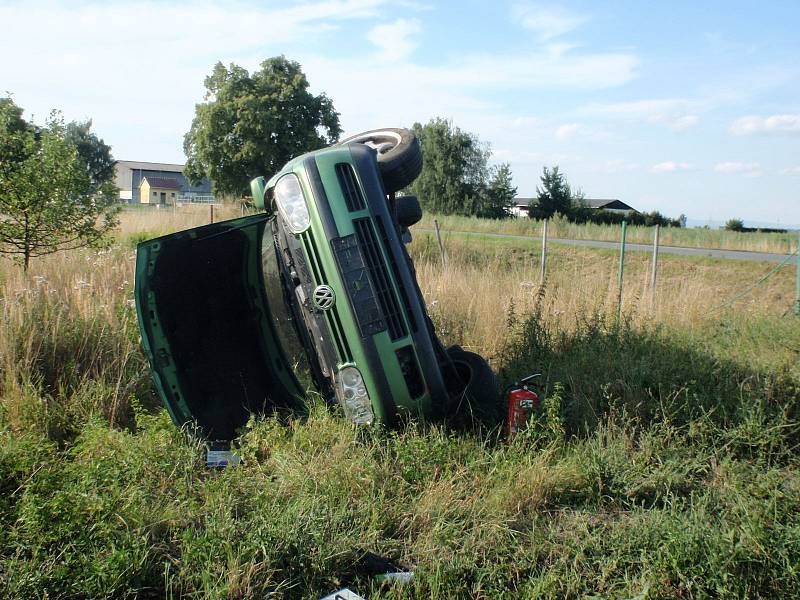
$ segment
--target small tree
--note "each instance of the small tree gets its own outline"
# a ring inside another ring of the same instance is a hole
[[[479,216],[486,218],[500,219],[509,217],[511,208],[514,204],[514,199],[518,189],[513,185],[511,171],[508,163],[503,163],[493,170],[493,175],[486,189],[484,202],[480,212]]]
[[[116,224],[116,190],[110,181],[96,183],[88,171],[86,163],[76,148],[67,138],[66,128],[58,113],[53,113],[45,128],[35,132],[27,129],[1,132],[0,148],[12,148],[19,151],[15,158],[8,155],[0,157],[0,252],[12,255],[19,260],[27,272],[31,258],[78,247],[103,244],[106,235]]]
[[[558,213],[566,216],[570,214],[576,200],[564,174],[560,172],[558,165],[551,168],[544,166],[541,178],[541,188],[537,186],[537,197],[531,204],[529,208],[529,217],[537,219],[544,219],[549,218]],[[582,195],[579,200],[582,200]]]
[[[740,219],[731,219],[726,222],[725,226],[725,230],[739,232],[745,231],[744,222]]]
[[[330,99],[324,93],[316,96],[308,91],[309,84],[298,63],[279,56],[263,61],[260,70],[250,75],[248,71],[234,64],[227,68],[218,62],[210,76],[205,79],[206,94],[204,103],[196,105],[196,113],[190,129],[184,139],[184,149],[187,156],[186,174],[194,183],[209,176],[216,192],[238,195],[248,193],[250,180],[255,177],[274,173],[293,157],[335,142],[341,133],[338,116]]]

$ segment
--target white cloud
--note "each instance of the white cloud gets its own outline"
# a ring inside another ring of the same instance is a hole
[[[800,174],[800,165],[796,166],[787,168],[780,170],[781,174]]]
[[[489,100],[508,90],[518,93],[539,90],[597,90],[621,85],[634,78],[638,61],[634,56],[626,54],[595,54],[572,51],[561,53],[546,49],[540,52],[524,54],[467,55],[433,65],[399,61],[388,70],[383,62],[360,59],[338,59],[311,55],[302,61],[304,69],[313,85],[329,94],[341,116],[343,128],[347,131],[384,126],[388,123],[412,123],[416,121],[426,121],[436,115],[452,118],[458,123],[484,135],[490,130],[500,134],[508,131],[510,118],[503,114],[502,95],[496,100]],[[378,102],[365,101],[365,82],[369,82],[369,90],[388,90]],[[513,128],[538,126],[539,120],[523,115]]]
[[[16,59],[0,61],[0,91],[12,91],[16,101],[40,122],[53,107],[63,110],[67,120],[92,118],[97,133],[112,145],[116,158],[175,162],[182,160],[181,141],[190,124],[196,102],[201,101],[204,93],[203,81],[217,61],[236,63],[253,70],[264,58],[281,53],[290,44],[319,39],[346,21],[374,18],[383,0],[316,0],[281,9],[234,2],[224,6],[189,1],[176,4],[147,1],[136,5],[91,0],[73,3],[39,2],[0,2],[0,21],[4,29],[0,41],[0,55]],[[242,34],[248,24],[254,28],[254,34]]]
[[[735,135],[764,134],[800,134],[800,114],[783,114],[781,115],[773,115],[768,117],[750,116],[741,117],[732,123],[729,131]]]
[[[601,103],[590,104],[578,109],[582,113],[600,116],[619,117],[643,119],[653,115],[687,111],[693,104],[691,100],[679,98],[668,98],[666,99],[650,99],[601,104]]]
[[[681,170],[686,170],[692,168],[688,163],[682,162],[666,161],[653,165],[650,170],[650,171],[654,173],[658,173],[675,172]]]
[[[581,124],[577,123],[568,123],[560,126],[556,129],[555,134],[556,138],[561,141],[565,141],[571,138],[579,132],[582,128]]]
[[[377,46],[381,51],[380,58],[389,61],[398,61],[406,58],[420,45],[417,39],[422,29],[420,22],[416,19],[405,19],[401,18],[389,23],[376,26],[369,31],[367,35],[368,40]]]
[[[607,173],[618,173],[635,171],[639,169],[640,165],[634,162],[630,162],[622,159],[614,159],[608,161],[597,170]]]
[[[716,164],[714,167],[714,171],[722,173],[736,173],[743,174],[749,177],[757,177],[763,174],[759,163],[755,162],[750,162],[746,163],[742,162],[722,162]]]
[[[393,62],[390,69],[376,50],[348,59],[335,51],[337,29],[348,26],[367,34],[373,26],[395,25],[382,15],[384,0],[314,0],[280,10],[272,4],[232,3],[223,7],[187,0],[176,5],[149,1],[137,6],[86,0],[76,4],[0,2],[0,22],[6,26],[0,40],[0,55],[20,57],[0,63],[0,89],[14,92],[16,101],[40,121],[54,106],[63,110],[67,119],[93,118],[96,133],[112,145],[116,158],[182,162],[181,141],[204,94],[203,82],[216,61],[235,63],[253,71],[264,58],[283,52],[300,62],[315,94],[324,91],[333,101],[346,133],[392,124],[407,125],[441,115],[499,145],[511,146],[511,139],[525,150],[533,139],[552,138],[552,126],[526,113],[509,115],[505,92],[530,93],[540,89],[575,92],[600,90],[622,85],[636,78],[639,60],[632,52],[597,52],[550,43],[534,51],[441,55],[423,64],[410,58]],[[416,40],[412,15],[410,25],[388,30],[411,45]],[[264,35],[242,35],[242,23],[263,24]],[[377,90],[385,91],[376,102]]]
[[[669,98],[667,99],[651,99],[603,104],[591,104],[578,109],[578,114],[625,120],[635,122],[645,122],[665,125],[676,132],[686,131],[699,123],[699,116],[692,113],[703,108],[703,102],[679,98]]]
[[[695,126],[699,123],[699,117],[696,115],[684,115],[671,120],[668,124],[674,131],[679,132],[687,130]]]
[[[521,116],[513,119],[511,123],[514,128],[521,128],[536,127],[542,125],[542,120],[537,117],[525,116]]]
[[[535,33],[540,41],[547,41],[575,30],[587,21],[589,17],[572,13],[558,7],[547,7],[535,4],[517,4],[512,7],[512,17],[514,21],[519,23],[522,27]]]

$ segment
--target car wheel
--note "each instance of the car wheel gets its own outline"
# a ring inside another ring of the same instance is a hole
[[[422,210],[419,201],[416,196],[400,196],[395,198],[394,207],[395,218],[398,224],[403,228],[407,228],[415,224],[421,220],[422,216]]]
[[[370,146],[377,151],[377,160],[387,195],[392,194],[410,185],[420,175],[422,168],[422,155],[418,138],[409,129],[399,128],[385,128],[364,132],[342,140],[339,144],[360,143]]]
[[[453,396],[453,412],[452,416],[456,421],[471,420],[493,426],[499,423],[503,418],[502,405],[497,378],[485,359],[478,354],[463,350],[460,346],[452,346],[446,350],[458,381],[453,382],[456,387]]]

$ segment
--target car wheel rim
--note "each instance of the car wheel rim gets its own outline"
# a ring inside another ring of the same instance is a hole
[[[401,141],[401,137],[397,132],[386,130],[384,131],[377,131],[363,134],[349,140],[350,143],[361,143],[375,149],[380,154],[386,154],[398,145]]]

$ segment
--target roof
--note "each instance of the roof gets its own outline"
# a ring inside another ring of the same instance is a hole
[[[173,189],[180,190],[181,186],[177,179],[170,178],[156,177],[151,177],[147,176],[142,179],[142,184],[139,185],[141,186],[146,180],[151,187],[158,188]]]
[[[160,171],[183,172],[185,165],[180,164],[160,163],[137,161],[132,161],[118,160],[115,165],[134,169]]]
[[[583,200],[589,207],[597,209],[616,210],[625,210],[636,211],[636,209],[617,199],[593,199],[587,198]],[[514,206],[521,208],[526,208],[537,199],[534,197],[516,197],[514,200]]]
[[[592,208],[599,209],[604,209],[627,210],[635,211],[634,208],[617,199],[593,199],[587,198],[584,200],[586,204]]]

